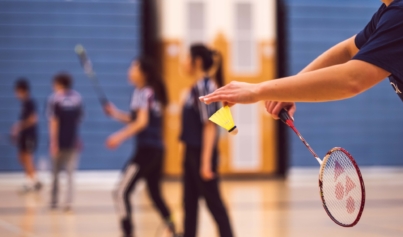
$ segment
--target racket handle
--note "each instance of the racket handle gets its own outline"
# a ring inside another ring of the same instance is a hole
[[[290,123],[289,125],[290,121],[292,124],[293,119],[291,117],[285,109],[282,109],[279,114],[279,117],[282,122],[290,126]]]

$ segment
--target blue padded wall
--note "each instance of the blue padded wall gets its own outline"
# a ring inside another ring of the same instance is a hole
[[[127,81],[126,71],[132,59],[139,55],[141,39],[141,9],[140,0],[78,0],[74,1],[48,0],[36,1],[0,0],[0,151],[0,171],[7,171],[20,170],[16,155],[16,150],[7,140],[7,134],[11,125],[18,117],[20,106],[13,93],[13,85],[16,78],[22,76],[27,77],[30,81],[33,93],[40,110],[40,146],[37,152],[37,157],[48,157],[48,145],[47,122],[44,114],[45,100],[51,92],[51,81],[52,75],[61,70],[70,72],[74,77],[74,88],[83,95],[85,106],[85,118],[81,128],[81,136],[84,143],[84,147],[80,161],[80,169],[117,169],[122,167],[132,151],[132,141],[126,142],[122,147],[115,151],[110,151],[105,148],[104,143],[107,136],[123,126],[104,116],[94,92],[89,81],[84,74],[82,69],[74,52],[75,45],[79,43],[83,44],[92,60],[96,73],[110,100],[115,103],[117,107],[128,110],[132,88]]]
[[[345,147],[356,159],[360,165],[375,165],[388,166],[403,165],[403,158],[401,154],[400,145],[403,141],[403,104],[389,84],[388,79],[384,81],[370,90],[352,99],[338,102],[311,104],[303,103],[297,104],[296,124],[300,131],[320,156],[324,156],[329,149],[335,146]],[[333,45],[356,34],[364,27],[382,3],[378,0],[287,0],[288,42],[287,41],[289,75],[296,74],[312,60]],[[291,141],[291,166],[317,166],[316,162],[297,137],[293,134],[289,134]]]

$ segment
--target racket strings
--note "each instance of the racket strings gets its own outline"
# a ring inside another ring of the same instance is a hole
[[[323,165],[323,170],[321,175],[324,204],[332,217],[342,224],[347,225],[354,223],[360,215],[362,210],[361,209],[362,204],[363,190],[361,186],[360,176],[354,164],[347,154],[341,150],[333,150]]]

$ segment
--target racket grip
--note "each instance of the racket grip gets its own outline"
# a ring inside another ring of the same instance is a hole
[[[290,122],[292,123],[293,119],[291,117],[285,109],[282,109],[279,114],[279,117],[282,122],[288,125],[289,125],[289,121]]]

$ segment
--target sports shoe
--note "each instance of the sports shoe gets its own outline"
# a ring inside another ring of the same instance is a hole
[[[66,207],[65,205],[64,212],[68,214],[72,214],[73,212],[72,207],[69,205],[67,205]]]
[[[40,191],[42,189],[43,185],[40,181],[37,181],[34,186],[34,190],[36,191]]]
[[[33,187],[29,185],[25,184],[17,191],[17,192],[22,195],[25,194],[29,193],[29,192],[33,191]]]

